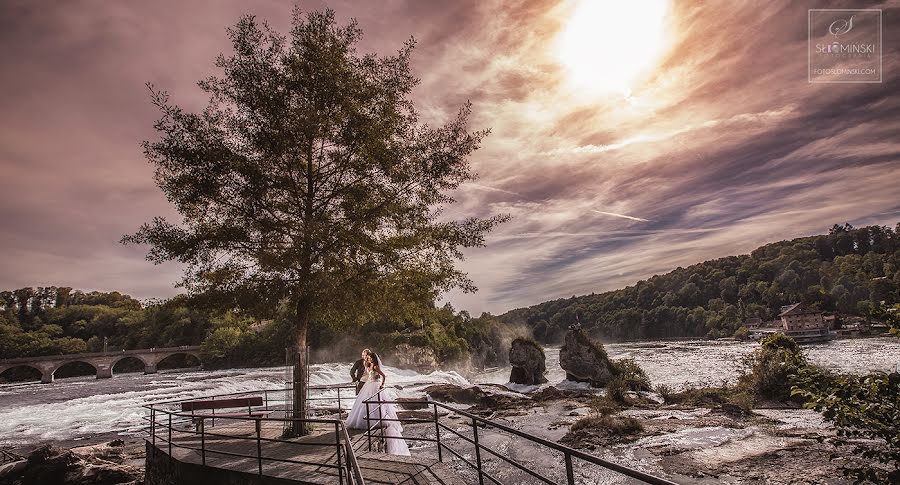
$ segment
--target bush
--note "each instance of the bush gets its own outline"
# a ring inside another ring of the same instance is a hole
[[[595,413],[602,416],[614,414],[621,409],[620,404],[616,401],[608,396],[597,396],[592,399],[590,405],[591,410]]]
[[[606,385],[606,397],[614,401],[622,404],[626,403],[626,394],[629,390],[628,386],[621,377],[615,377]]]
[[[745,368],[739,379],[739,387],[744,391],[755,397],[783,401],[791,400],[791,379],[807,366],[806,360],[795,341],[791,338],[782,334],[775,334],[762,340],[759,348],[744,361]]]
[[[681,391],[669,394],[668,398],[666,402],[672,404],[682,404],[690,406],[705,407],[716,406],[728,402],[733,393],[732,389],[726,386],[720,387],[706,387],[700,388],[688,387]]]
[[[643,431],[643,427],[639,420],[632,417],[627,417],[606,415],[583,418],[575,422],[570,428],[570,432],[575,432],[587,429],[600,429],[610,434],[622,436],[636,434]]]
[[[674,392],[674,388],[668,385],[664,384],[660,384],[655,387],[655,392],[662,398],[664,403],[670,403],[671,397]]]
[[[617,375],[616,379],[620,379],[626,389],[634,392],[647,391],[651,391],[651,384],[646,374],[634,359],[622,359],[612,363],[614,370]]]
[[[802,371],[795,380],[797,384],[792,391],[792,395],[806,400],[804,407],[817,410],[836,426],[836,436],[830,440],[835,446],[852,445],[856,454],[872,462],[868,464],[846,464],[842,466],[845,475],[859,482],[888,483],[900,483],[900,430],[897,425],[900,420],[900,374],[875,373],[867,376],[839,375],[809,368]]]

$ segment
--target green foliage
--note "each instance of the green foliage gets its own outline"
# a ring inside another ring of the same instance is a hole
[[[614,373],[617,375],[615,379],[621,381],[622,386],[627,390],[636,392],[645,391],[649,391],[652,389],[650,381],[645,372],[634,359],[622,359],[612,362]]]
[[[622,404],[627,403],[627,393],[630,389],[622,377],[616,376],[606,384],[606,397],[615,402]]]
[[[526,308],[515,309],[500,316],[505,323],[529,325],[538,341],[556,343],[562,338],[567,328],[578,321],[592,335],[606,341],[686,337],[742,337],[741,325],[748,319],[756,317],[766,321],[774,319],[780,306],[800,301],[821,311],[867,316],[870,308],[883,302],[887,308],[900,303],[900,234],[888,227],[872,226],[859,228],[835,226],[828,234],[766,244],[747,255],[734,256],[708,261],[655,276],[619,290],[545,302]],[[882,314],[874,317],[878,321],[888,317]]]
[[[453,288],[475,292],[474,283],[455,265],[463,256],[462,249],[483,246],[485,234],[509,217],[469,218],[459,221],[438,218],[459,185],[477,178],[467,161],[489,131],[468,131],[469,104],[445,125],[434,127],[421,122],[411,97],[418,81],[409,68],[414,42],[410,39],[394,56],[363,55],[355,49],[363,34],[354,20],[347,26],[338,25],[333,11],[302,13],[295,8],[289,35],[281,35],[249,14],[227,31],[234,52],[218,57],[215,64],[222,72],[197,83],[209,97],[209,104],[201,112],[189,112],[171,103],[167,93],[152,89],[152,101],[162,115],[154,126],[160,139],[143,143],[146,157],[155,167],[154,180],[181,215],[178,225],[157,217],[121,242],[151,246],[147,258],[155,262],[179,261],[186,267],[181,284],[192,296],[204,298],[213,308],[240,308],[259,318],[270,318],[283,302],[295,309],[292,340],[296,349],[306,350],[310,329],[339,322],[356,323],[407,314]],[[305,414],[305,352],[297,352],[293,413],[298,416]],[[463,342],[438,342],[446,354],[462,354]],[[442,339],[436,331],[424,337]]]
[[[570,432],[576,432],[582,430],[602,430],[611,435],[624,436],[637,434],[643,431],[643,427],[639,420],[632,417],[615,416],[607,414],[606,415],[594,416],[583,418],[575,422],[570,428]]]
[[[613,414],[621,410],[621,402],[616,400],[609,396],[598,396],[591,398],[590,407],[593,412],[602,416]]]
[[[679,404],[694,407],[711,407],[720,405],[724,403],[730,402],[732,396],[735,392],[733,388],[726,386],[694,387],[690,386],[678,392],[670,392],[664,397],[666,404]]]
[[[855,454],[865,459],[865,463],[846,462],[842,467],[846,475],[859,482],[866,481],[874,483],[900,483],[900,382],[900,374],[876,373],[864,376],[834,374],[811,368],[800,371],[791,394],[806,401],[804,406],[821,412],[825,418],[836,426],[836,437],[830,440],[837,446],[852,445]]]
[[[737,385],[744,391],[757,398],[784,401],[791,399],[791,379],[807,366],[806,360],[795,341],[791,338],[782,334],[774,334],[762,340],[758,349],[748,356],[744,363],[745,367]]]
[[[659,384],[655,386],[654,390],[663,400],[663,402],[669,404],[672,397],[675,391],[673,387],[665,384]]]

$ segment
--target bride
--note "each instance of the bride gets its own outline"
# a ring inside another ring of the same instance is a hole
[[[376,353],[371,352],[365,357],[366,380],[346,418],[346,427],[352,429],[368,429],[371,425],[374,434],[376,428],[384,427],[385,446],[387,453],[397,455],[411,455],[406,442],[402,437],[402,426],[398,419],[395,405],[391,403],[377,404],[377,401],[393,401],[396,397],[392,391],[384,390],[385,378],[380,359]],[[366,418],[367,413],[369,413],[368,425]],[[371,401],[367,407],[366,400]]]

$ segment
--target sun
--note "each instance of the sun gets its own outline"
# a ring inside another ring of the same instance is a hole
[[[568,81],[574,88],[596,92],[616,92],[628,95],[635,80],[652,66],[663,50],[665,38],[665,18],[669,9],[669,0],[640,0],[620,1],[580,0],[573,10],[572,14],[558,40],[558,56],[566,71]]]

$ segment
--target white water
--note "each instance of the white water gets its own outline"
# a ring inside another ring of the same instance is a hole
[[[210,395],[279,388],[285,385],[286,368],[265,368],[163,373],[153,375],[129,374],[101,380],[85,377],[58,380],[52,384],[0,384],[0,446],[14,446],[50,440],[79,440],[100,434],[115,433],[126,435],[138,435],[146,414],[140,406],[148,402],[193,398]],[[669,342],[656,341],[607,345],[608,353],[615,358],[634,358],[645,370],[653,383],[674,386],[713,384],[734,380],[741,358],[754,349],[756,344],[727,341],[689,341]],[[888,338],[841,340],[806,348],[807,355],[814,363],[845,372],[894,371],[900,362],[900,341]],[[491,369],[466,378],[454,371],[438,371],[426,374],[393,368],[387,365],[388,385],[398,387],[400,396],[420,396],[422,388],[438,383],[464,385],[484,383],[505,384],[509,378],[510,367]],[[349,381],[349,363],[326,363],[311,366],[311,384],[316,385],[344,383]],[[565,373],[559,366],[559,348],[547,348],[548,385],[563,387],[574,385],[564,381]],[[511,390],[526,392],[526,388],[510,386]]]

